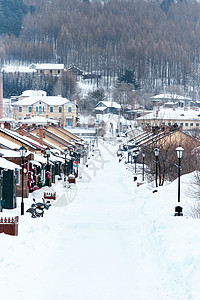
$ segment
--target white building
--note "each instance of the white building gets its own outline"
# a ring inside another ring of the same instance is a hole
[[[153,126],[159,126],[164,125],[169,126],[176,125],[182,127],[183,130],[187,130],[198,129],[200,128],[200,112],[199,108],[190,109],[184,108],[186,109],[179,108],[175,109],[169,108],[161,108],[156,110],[155,110],[148,114],[143,116],[136,119],[137,123],[137,126],[144,126],[148,125]]]

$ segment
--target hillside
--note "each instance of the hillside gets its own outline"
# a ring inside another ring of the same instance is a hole
[[[200,27],[200,3],[193,1],[171,1],[167,0],[159,1],[129,0],[125,1],[119,0],[95,1],[63,0],[23,0],[28,7],[28,11],[23,20],[22,30],[19,36],[2,35],[0,42],[1,46],[0,51],[2,63],[15,60],[21,63],[44,62],[56,62],[63,63],[67,66],[73,64],[87,72],[97,72],[102,74],[104,86],[108,87],[114,83],[117,77],[121,76],[126,70],[133,71],[135,79],[139,82],[142,91],[153,93],[166,88],[166,86],[181,86],[185,93],[189,93],[196,97],[199,93]]]

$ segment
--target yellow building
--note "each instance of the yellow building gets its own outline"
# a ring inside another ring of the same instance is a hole
[[[40,63],[36,65],[35,70],[36,70],[38,75],[44,74],[47,75],[62,75],[65,69],[64,68],[64,64],[40,64]]]
[[[77,112],[77,107],[75,103],[67,99],[60,96],[36,96],[34,97],[28,97],[18,101],[14,103],[14,119],[17,121],[27,119],[31,117],[38,116],[44,117],[50,119],[58,120],[63,127],[72,127],[76,126]]]

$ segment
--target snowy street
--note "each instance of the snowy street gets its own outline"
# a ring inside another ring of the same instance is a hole
[[[195,230],[200,221],[183,217],[179,218],[173,216],[176,199],[177,181],[160,189],[155,195],[147,184],[139,186],[133,180],[133,175],[119,159],[116,155],[116,146],[101,143],[100,147],[102,155],[91,158],[88,168],[84,167],[82,171],[82,178],[77,180],[77,193],[72,202],[67,205],[54,205],[45,213],[44,218],[32,219],[28,213],[20,217],[19,237],[1,235],[0,246],[0,276],[1,294],[9,299],[26,300],[40,299],[45,300],[61,299],[80,300],[160,300],[186,300],[190,299],[197,300],[200,292],[198,287],[200,258],[199,251],[200,247],[199,234]],[[69,192],[59,183],[54,187],[59,197]],[[32,194],[39,199],[41,191],[37,191]],[[19,206],[12,214],[19,214],[20,208],[20,198]],[[30,206],[32,200],[27,200],[25,210]],[[11,215],[7,210],[4,214]],[[189,232],[194,232],[192,237]]]

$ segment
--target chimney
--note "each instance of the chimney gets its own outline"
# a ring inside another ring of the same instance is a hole
[[[131,109],[134,110],[135,110],[136,107],[135,102],[135,90],[132,90],[132,103],[131,107],[132,105]]]
[[[4,124],[4,128],[7,129],[11,130],[10,129],[10,123],[6,122]]]
[[[4,74],[0,73],[0,118],[3,118],[3,75]]]
[[[26,131],[26,136],[29,137],[30,137],[30,126],[27,126]]]
[[[43,144],[43,126],[40,126],[39,129],[39,142],[42,146]]]

